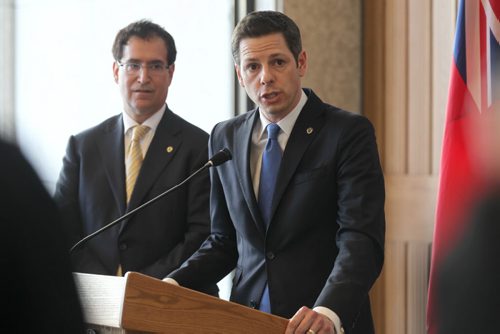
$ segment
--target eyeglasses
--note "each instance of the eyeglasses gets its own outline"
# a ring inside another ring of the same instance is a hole
[[[122,63],[117,60],[117,64],[124,69],[127,75],[138,75],[142,68],[146,67],[151,75],[163,75],[170,66],[171,65],[166,65],[162,62],[158,62],[146,63],[147,64],[136,62],[128,62]]]

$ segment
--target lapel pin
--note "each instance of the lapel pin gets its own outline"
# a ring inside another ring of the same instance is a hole
[[[312,127],[310,127],[306,129],[306,133],[309,135],[314,131]]]
[[[166,149],[166,152],[169,153],[173,152],[173,150],[174,150],[172,146],[168,146]]]

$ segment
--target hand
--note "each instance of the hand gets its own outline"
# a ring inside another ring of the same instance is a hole
[[[180,286],[178,282],[171,278],[168,277],[163,279],[164,282],[178,286]]]
[[[307,307],[303,306],[299,310],[290,320],[286,329],[285,334],[336,334],[333,322],[326,316],[322,314],[318,313]]]

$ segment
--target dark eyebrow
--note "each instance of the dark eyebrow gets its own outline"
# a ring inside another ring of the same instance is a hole
[[[274,53],[269,56],[270,59],[281,58],[287,58],[287,55],[284,53]],[[246,58],[248,59],[243,59],[243,62],[248,63],[254,62],[258,62],[260,61],[256,58]]]
[[[153,60],[151,61],[145,63],[147,64],[166,64],[166,62],[162,60]],[[143,61],[134,58],[130,58],[130,59],[125,60],[125,62],[132,63],[143,63]]]
[[[245,62],[255,62],[259,61],[255,58],[248,58],[246,59],[242,59],[244,63]]]
[[[271,53],[270,58],[286,58],[287,56],[283,53],[274,53],[276,54],[272,54]]]

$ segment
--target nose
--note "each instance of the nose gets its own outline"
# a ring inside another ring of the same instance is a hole
[[[260,78],[260,83],[263,85],[267,85],[274,82],[274,77],[272,72],[269,66],[265,65],[262,67]]]
[[[138,75],[137,80],[142,83],[144,82],[148,82],[150,79],[149,73],[149,69],[148,66],[142,66],[140,67]]]

